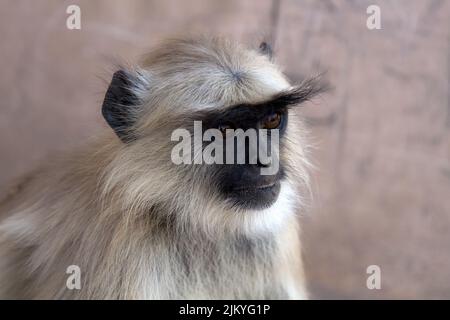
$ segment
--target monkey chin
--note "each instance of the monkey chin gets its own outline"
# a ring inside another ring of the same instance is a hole
[[[233,204],[233,206],[238,207],[245,210],[263,210],[268,208],[272,206],[277,200],[279,196],[281,188],[281,184],[279,180],[275,182],[270,184],[263,185],[249,186],[244,187],[236,188],[230,191],[228,195],[229,199]]]
[[[295,216],[295,209],[298,204],[298,198],[295,189],[290,183],[284,179],[277,182],[278,187],[272,189],[273,194],[277,194],[263,200],[265,207],[260,203],[250,208],[248,207],[248,203],[240,205],[238,210],[241,214],[236,217],[236,229],[238,229],[245,234],[261,236],[276,232],[283,230],[285,226],[289,224]],[[247,208],[242,207],[246,204]]]

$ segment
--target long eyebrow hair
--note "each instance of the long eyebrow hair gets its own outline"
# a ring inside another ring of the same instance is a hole
[[[290,89],[278,93],[267,100],[256,103],[245,103],[238,105],[227,107],[226,110],[234,109],[245,106],[246,107],[257,107],[262,108],[270,106],[272,110],[289,108],[310,100],[319,94],[327,92],[331,89],[328,83],[322,79],[322,74],[305,80],[298,85],[294,86]]]
[[[295,106],[310,100],[316,96],[322,93],[329,91],[330,87],[328,83],[323,81],[320,74],[319,76],[314,77],[306,80],[291,89],[281,92],[277,94],[271,99],[263,103],[273,105],[275,108],[280,107],[282,108]]]
[[[205,110],[194,112],[187,117],[183,116],[184,120],[188,122],[194,120],[202,120],[209,126],[214,127],[221,123],[225,123],[230,119],[239,119],[245,122],[248,119],[256,119],[261,118],[271,112],[283,112],[290,108],[300,105],[303,102],[308,101],[320,94],[329,90],[328,84],[322,81],[320,75],[306,80],[290,89],[277,94],[265,101],[254,103],[244,103],[227,107],[221,110]]]

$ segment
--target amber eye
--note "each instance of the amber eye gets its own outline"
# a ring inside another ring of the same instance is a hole
[[[261,124],[263,129],[275,129],[279,127],[281,122],[282,116],[280,113],[272,113],[263,119]]]
[[[227,133],[226,132],[227,129],[234,129],[234,127],[230,124],[220,124],[218,127],[218,128],[222,133],[223,136],[226,136]]]

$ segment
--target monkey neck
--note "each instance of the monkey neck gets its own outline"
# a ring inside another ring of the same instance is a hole
[[[282,287],[277,280],[276,271],[280,250],[277,239],[274,235],[269,235],[257,237],[235,233],[223,234],[215,239],[208,234],[187,229],[180,231],[172,226],[167,228],[160,236],[154,240],[160,244],[165,243],[165,252],[160,255],[166,263],[168,274],[185,287],[174,289],[171,297],[188,296],[190,288],[196,288],[200,291],[195,293],[195,297],[206,298],[249,298],[257,296],[261,298],[286,297]]]

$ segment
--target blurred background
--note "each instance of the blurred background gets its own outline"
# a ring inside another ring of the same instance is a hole
[[[376,299],[383,298],[450,298],[450,0],[323,0],[234,0],[230,1],[182,0],[157,1],[137,0],[118,1],[0,0],[0,188],[13,178],[26,172],[55,152],[83,142],[105,126],[99,112],[113,61],[133,62],[149,48],[165,37],[187,33],[208,33],[226,35],[254,46],[264,39],[274,44],[276,59],[293,81],[323,71],[336,90],[305,107],[304,112],[316,146],[314,161],[318,168],[313,174],[315,195],[312,209],[303,216],[304,257],[312,298]],[[81,7],[81,30],[66,29],[67,6],[75,4]],[[369,30],[366,25],[368,5],[377,4],[381,10],[381,30]],[[366,286],[368,265],[378,265],[381,269],[381,290],[369,290]]]

